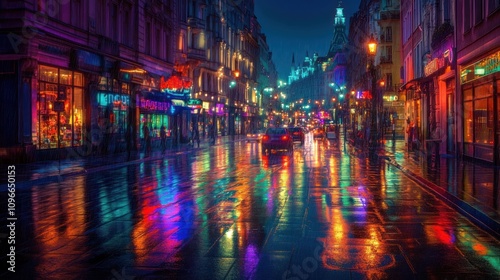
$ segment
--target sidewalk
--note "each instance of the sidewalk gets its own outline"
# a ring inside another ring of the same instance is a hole
[[[66,177],[90,173],[104,170],[113,169],[150,160],[156,160],[181,153],[191,152],[216,146],[232,140],[231,136],[219,136],[213,146],[210,142],[210,139],[207,138],[200,141],[200,146],[187,144],[182,144],[168,149],[163,152],[161,149],[154,149],[148,155],[142,150],[130,152],[130,158],[127,152],[121,153],[96,156],[83,157],[76,155],[57,161],[44,161],[25,164],[15,164],[15,170],[16,188],[30,187],[37,184],[52,182],[56,182]],[[0,185],[0,189],[6,189],[7,178],[1,178]],[[242,136],[238,135],[234,139],[239,140]]]
[[[482,164],[445,155],[441,155],[438,162],[428,158],[426,154],[419,151],[407,152],[404,140],[396,140],[395,144],[390,140],[386,140],[384,145],[379,151],[378,156],[383,158],[431,192],[445,201],[452,207],[460,212],[477,225],[500,240],[500,169],[491,165]]]

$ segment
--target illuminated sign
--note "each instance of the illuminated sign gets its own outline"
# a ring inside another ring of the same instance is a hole
[[[107,106],[110,104],[119,104],[127,106],[129,105],[130,97],[127,95],[105,92],[98,92],[97,95],[97,101],[100,106]]]
[[[142,97],[141,98],[137,97],[137,107],[141,108],[142,109],[154,111],[168,111],[170,108],[171,104],[168,102],[164,102],[148,100]]]
[[[189,99],[187,102],[187,106],[194,109],[201,109],[202,107],[202,103],[204,102],[200,99]]]
[[[173,105],[176,106],[183,107],[185,106],[185,102],[183,100],[173,99],[171,100]]]
[[[393,102],[398,100],[398,96],[396,95],[384,95],[383,98],[384,100],[389,102]]]
[[[493,73],[500,72],[500,51],[499,51],[473,64],[468,66],[461,69],[461,77],[460,79],[462,84],[473,81],[474,80]]]
[[[176,91],[180,89],[190,88],[192,86],[192,82],[188,80],[187,81],[187,77],[183,77],[176,75],[172,75],[171,77],[166,80],[162,77],[161,76],[160,83],[160,88],[161,90],[168,89]]]
[[[444,57],[439,57],[441,58],[436,58],[429,62],[424,68],[424,70],[425,76],[429,76],[436,72],[445,66],[445,61]]]

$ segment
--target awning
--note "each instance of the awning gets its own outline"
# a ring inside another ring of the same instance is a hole
[[[408,90],[413,89],[413,90],[417,89],[417,86],[421,84],[426,83],[430,81],[432,81],[433,77],[431,76],[427,77],[420,77],[409,81],[402,85],[399,90],[400,91]]]

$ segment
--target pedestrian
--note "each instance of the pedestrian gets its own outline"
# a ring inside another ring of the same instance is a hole
[[[163,153],[166,149],[166,127],[163,125],[162,124],[160,131],[161,145]]]
[[[393,144],[394,144],[396,137],[396,133],[395,120],[393,120],[392,123],[392,136]]]
[[[195,139],[197,143],[197,145],[198,149],[200,145],[200,139],[199,130],[197,129],[193,132],[195,133],[193,142]]]
[[[214,144],[215,144],[215,131],[213,123],[210,123],[209,126],[209,136],[211,140],[211,143]]]
[[[412,121],[408,122],[407,130],[406,131],[408,135],[408,141],[407,146],[408,144],[408,150],[409,152],[413,150],[415,129],[415,125]]]
[[[146,154],[149,154],[151,150],[151,143],[150,130],[146,122],[143,126],[143,134],[144,138],[145,150]]]

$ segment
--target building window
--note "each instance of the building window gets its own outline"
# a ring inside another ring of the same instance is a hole
[[[392,0],[386,0],[386,5],[387,7],[391,7],[392,5]]]
[[[390,26],[386,28],[386,42],[392,42],[392,27]]]
[[[98,6],[96,9],[97,25],[96,32],[100,35],[106,35],[106,30],[108,29],[106,25],[106,21],[107,19],[106,17],[107,5],[105,0],[101,0],[103,1],[99,1]]]
[[[83,27],[84,18],[82,14],[83,9],[80,0],[73,0],[75,1],[71,1],[71,24],[76,27],[81,28]]]
[[[59,8],[55,10],[56,15],[54,16],[57,18],[65,23],[66,23],[70,24],[71,22],[70,15],[71,17],[71,7],[69,1],[54,1],[53,4],[48,4],[50,5],[59,5]]]
[[[155,48],[156,49],[155,51],[156,57],[161,58],[163,58],[162,51],[162,47],[161,49],[162,44],[161,40],[162,36],[161,37],[162,31],[158,28],[156,28]]]
[[[392,46],[386,46],[385,49],[385,56],[386,62],[392,62]]]
[[[32,141],[36,144],[38,149],[44,149],[69,147],[82,145],[83,109],[83,74],[59,68],[41,65],[39,68],[39,81],[37,105],[37,134]]]
[[[471,28],[471,12],[470,14],[471,8],[471,2],[469,1],[464,1],[463,12],[463,29],[464,33],[470,30]]]
[[[146,24],[145,37],[145,53],[149,55],[153,54],[152,53],[151,44],[152,44],[151,39],[151,22],[147,22]]]
[[[168,62],[172,62],[172,58],[171,35],[172,32],[171,29],[167,29],[165,33],[165,39],[164,37],[165,43],[165,51],[166,61]]]
[[[392,73],[386,73],[386,90],[392,90],[393,85],[392,78]]]
[[[122,42],[122,43],[126,45],[126,46],[133,47],[133,40],[132,40],[134,32],[133,23],[132,13],[131,11],[132,9],[130,5],[126,5],[124,9],[123,15]]]
[[[488,8],[489,14],[491,14],[497,10],[498,8],[499,10],[500,4],[500,0],[489,0],[488,4]]]
[[[474,22],[476,25],[483,21],[484,16],[483,15],[483,0],[475,0],[474,3],[474,8],[475,20]]]
[[[469,143],[473,143],[491,146],[493,145],[494,137],[493,91],[493,84],[484,84],[470,89],[465,89],[463,93],[464,97],[464,142]]]
[[[119,11],[118,6],[117,4],[113,4],[111,5],[110,16],[112,30],[109,31],[109,37],[113,38],[116,41],[120,40],[119,39]]]
[[[450,17],[451,11],[450,4],[450,0],[444,0],[443,3],[443,22],[447,22],[450,23],[451,21],[451,15]]]

